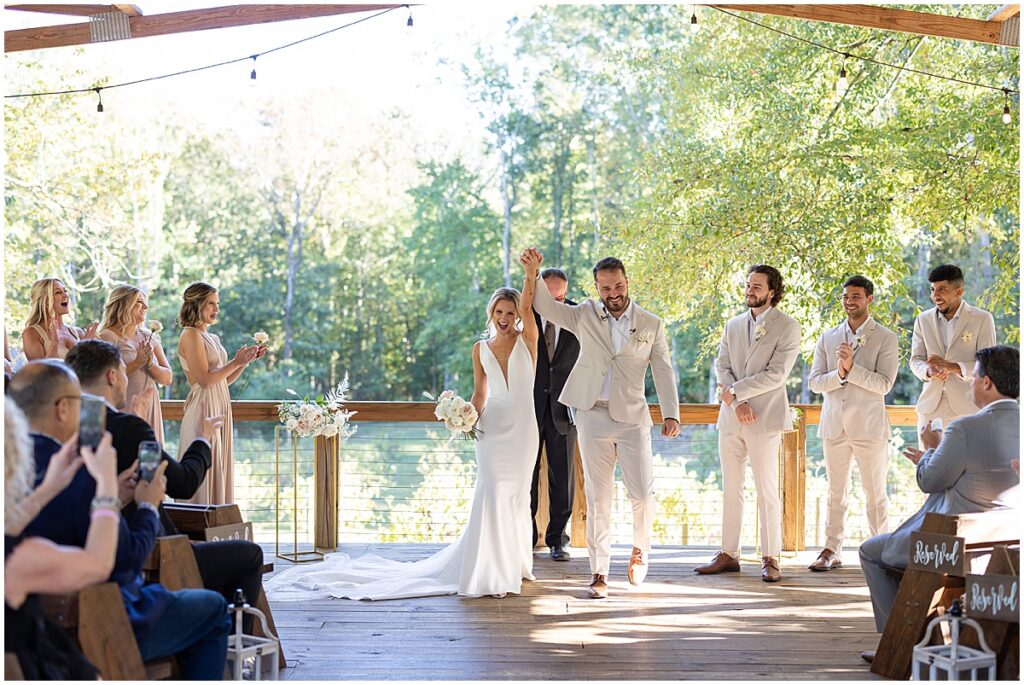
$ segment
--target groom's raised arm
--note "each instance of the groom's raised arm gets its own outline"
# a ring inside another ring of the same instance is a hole
[[[551,295],[541,277],[538,273],[533,302],[533,307],[543,318],[576,335],[579,320],[582,315],[580,309],[581,305],[569,305],[555,300]]]

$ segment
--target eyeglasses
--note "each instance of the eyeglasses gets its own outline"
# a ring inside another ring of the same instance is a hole
[[[66,399],[73,399],[81,401],[83,396],[80,394],[78,395],[66,395],[59,397],[54,401],[54,405],[58,404],[62,401]]]

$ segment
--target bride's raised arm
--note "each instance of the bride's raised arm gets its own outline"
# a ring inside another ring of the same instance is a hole
[[[539,333],[533,308],[533,303],[537,279],[536,273],[531,274],[528,270],[524,277],[523,287],[519,307],[519,313],[523,327],[522,334],[532,356],[536,361],[536,349]]]

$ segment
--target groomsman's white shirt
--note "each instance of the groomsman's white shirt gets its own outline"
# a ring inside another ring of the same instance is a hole
[[[898,370],[898,336],[869,317],[856,333],[851,331],[848,322],[824,332],[818,340],[809,379],[809,387],[812,392],[823,395],[824,399],[818,434],[822,438],[837,439],[845,435],[852,439],[887,439],[890,434],[890,426],[883,399],[892,389]],[[843,341],[854,345],[853,367],[845,380],[839,378],[837,350]]]
[[[914,374],[925,383],[917,402],[917,413],[921,419],[926,420],[940,415],[943,409],[942,402],[946,401],[954,416],[970,415],[976,412],[970,387],[970,383],[976,351],[996,344],[994,320],[991,314],[963,301],[952,319],[948,321],[935,307],[922,312],[915,320],[913,332],[910,366]],[[927,357],[935,354],[960,365],[961,377],[951,373],[945,381],[929,378],[927,374]]]

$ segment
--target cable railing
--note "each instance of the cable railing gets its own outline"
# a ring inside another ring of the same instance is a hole
[[[476,472],[473,442],[449,439],[449,434],[433,416],[433,402],[351,402],[345,408],[356,412],[357,434],[341,444],[338,468],[338,529],[341,542],[448,542],[457,538],[467,521]],[[275,472],[275,427],[279,426],[275,401],[238,401],[232,403],[235,434],[235,499],[245,518],[253,523],[256,541],[273,541],[276,525],[283,539],[291,540],[297,526],[300,541],[311,544],[317,515],[314,498],[314,440],[298,439],[298,475],[293,475],[291,438]],[[682,432],[677,439],[661,437],[658,407],[652,404],[655,495],[657,503],[653,540],[656,544],[715,545],[720,542],[722,498],[717,447],[717,405],[681,405]],[[821,405],[796,405],[801,414],[787,452],[779,454],[789,550],[823,545],[828,492],[820,441],[816,436]],[[900,456],[904,444],[916,444],[916,414],[912,406],[887,407],[894,433],[889,443],[890,519],[894,527],[918,508],[925,498],[916,485],[913,464]],[[848,495],[847,545],[855,544],[869,535],[859,479],[855,469]],[[612,532],[615,540],[630,540],[632,523],[629,500],[617,468],[613,505]],[[746,478],[742,539],[747,546],[757,543],[756,501],[752,478]],[[162,402],[169,451],[175,453],[183,401]],[[585,539],[581,481],[576,483],[577,499],[570,528],[575,546]],[[538,529],[543,533],[546,517],[546,492],[542,492]]]

